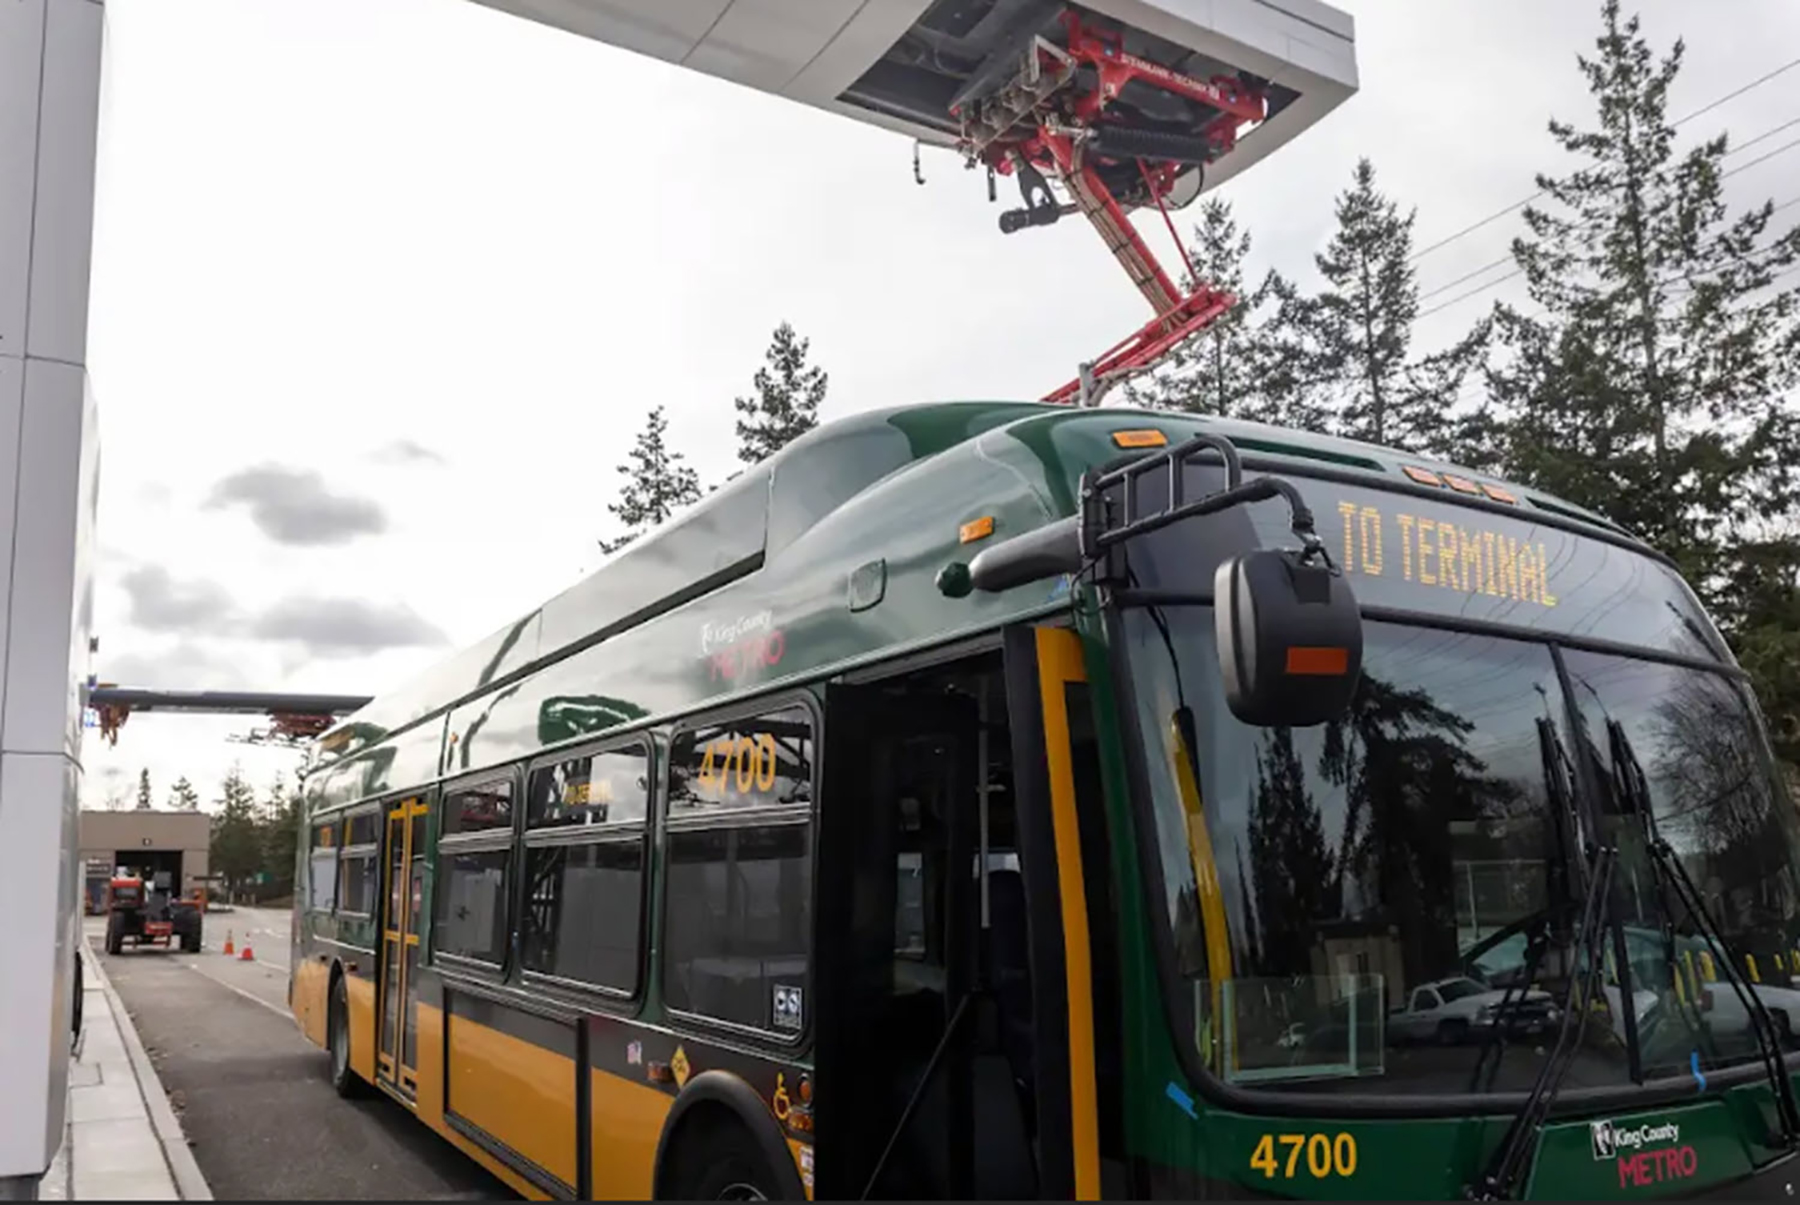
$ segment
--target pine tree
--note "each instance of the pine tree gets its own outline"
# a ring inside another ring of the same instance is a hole
[[[1143,384],[1127,385],[1127,397],[1135,404],[1213,415],[1306,426],[1318,416],[1296,411],[1300,392],[1295,388],[1305,374],[1295,360],[1300,348],[1286,319],[1292,314],[1293,286],[1277,273],[1271,271],[1260,285],[1246,293],[1244,264],[1252,246],[1252,235],[1238,225],[1229,202],[1215,196],[1204,201],[1188,255],[1189,277],[1237,297],[1234,307],[1175,351]]]
[[[187,778],[182,775],[172,786],[169,799],[170,810],[187,811],[196,811],[200,803],[198,795]]]
[[[1524,211],[1530,235],[1514,240],[1513,252],[1541,314],[1498,306],[1495,319],[1508,362],[1491,371],[1493,457],[1510,475],[1599,511],[1674,557],[1746,661],[1786,759],[1800,758],[1800,687],[1791,669],[1800,659],[1800,536],[1793,519],[1800,496],[1800,422],[1782,395],[1800,383],[1800,284],[1781,285],[1800,259],[1800,228],[1772,232],[1769,202],[1731,217],[1722,199],[1723,134],[1678,153],[1665,105],[1685,53],[1680,41],[1659,61],[1633,18],[1622,20],[1617,0],[1605,0],[1595,56],[1577,56],[1597,106],[1593,129],[1552,120],[1549,133],[1574,160],[1564,175],[1537,178],[1551,203]]]
[[[828,375],[822,368],[807,365],[810,340],[798,337],[790,323],[783,321],[774,331],[764,367],[758,369],[753,379],[754,397],[735,399],[739,460],[750,465],[758,463],[818,425],[818,410],[826,395]]]
[[[282,777],[278,775],[264,800],[259,828],[260,868],[267,876],[272,896],[286,895],[292,892],[298,845],[298,794],[289,790]]]
[[[262,858],[259,837],[254,790],[244,778],[240,767],[234,764],[222,782],[218,807],[213,816],[210,846],[210,870],[224,879],[228,892],[239,889],[259,869]]]
[[[137,791],[136,810],[153,810],[153,804],[151,786],[149,775],[147,768],[141,768]]]
[[[618,502],[607,505],[609,510],[627,530],[617,538],[598,541],[602,550],[610,554],[624,548],[645,531],[667,520],[677,510],[698,500],[700,493],[697,472],[685,464],[683,454],[669,447],[667,439],[668,422],[662,405],[653,407],[626,463],[619,465],[617,470],[627,478]]]
[[[1297,304],[1296,324],[1309,330],[1311,384],[1331,398],[1339,435],[1424,452],[1444,451],[1451,432],[1449,418],[1464,378],[1475,362],[1486,337],[1485,327],[1450,349],[1415,361],[1411,358],[1413,326],[1419,314],[1419,290],[1411,263],[1412,231],[1416,210],[1402,214],[1396,202],[1376,188],[1373,164],[1364,157],[1354,170],[1352,185],[1335,199],[1336,232],[1315,261],[1328,286],[1320,294]]]

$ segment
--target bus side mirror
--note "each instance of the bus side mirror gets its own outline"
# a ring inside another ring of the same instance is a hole
[[[1362,649],[1361,617],[1353,594],[1342,574],[1296,550],[1260,550],[1228,559],[1217,568],[1214,586],[1216,635],[1226,699],[1232,713],[1244,723],[1264,727],[1317,725],[1346,715],[1359,680]]]

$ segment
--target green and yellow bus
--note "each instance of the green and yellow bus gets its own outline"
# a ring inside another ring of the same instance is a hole
[[[861,415],[819,428],[623,552],[559,597],[326,732],[307,782],[290,998],[340,1092],[383,1091],[521,1193],[538,1198],[1184,1197],[1443,1198],[1792,1195],[1796,1131],[1791,1044],[1800,1027],[1800,833],[1743,676],[1692,592],[1662,556],[1599,516],[1513,484],[1367,445],[1164,412],[949,402]],[[444,589],[475,589],[507,566],[501,556],[445,574]]]

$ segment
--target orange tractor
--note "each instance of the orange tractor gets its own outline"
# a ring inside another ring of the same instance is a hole
[[[202,906],[195,901],[175,899],[171,890],[171,874],[166,871],[157,871],[148,884],[136,874],[119,874],[110,879],[107,891],[107,920],[105,948],[109,955],[119,955],[126,946],[157,945],[170,949],[178,942],[184,952],[194,953],[201,949]]]

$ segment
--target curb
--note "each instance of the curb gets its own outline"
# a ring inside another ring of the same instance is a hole
[[[85,935],[81,942],[81,951],[85,960],[85,970],[102,989],[133,1066],[140,1094],[144,1100],[152,1128],[158,1137],[181,1199],[211,1201],[214,1196],[188,1146],[185,1136],[169,1102],[160,1078],[122,1001],[93,951]]]

